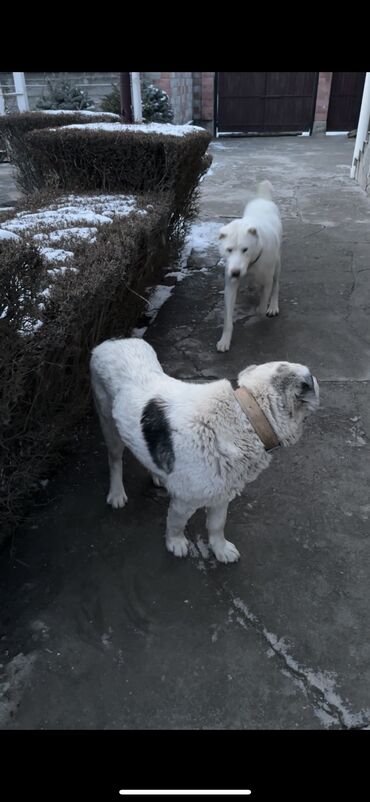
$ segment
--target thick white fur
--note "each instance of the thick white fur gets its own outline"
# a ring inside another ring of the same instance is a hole
[[[216,349],[223,352],[229,350],[233,331],[233,315],[240,279],[247,275],[260,290],[260,301],[258,311],[261,315],[276,316],[279,312],[279,283],[281,256],[282,225],[278,208],[272,200],[272,187],[269,181],[263,181],[258,185],[257,196],[247,204],[242,218],[234,220],[220,229],[219,240],[220,253],[225,263],[225,307],[223,332]]]
[[[166,547],[177,556],[185,556],[189,548],[183,529],[189,519],[199,507],[207,507],[207,523],[210,545],[217,559],[224,563],[237,561],[239,553],[233,544],[224,539],[224,530],[229,502],[270,463],[271,459],[236,399],[229,381],[225,379],[205,384],[194,384],[180,381],[165,374],[152,347],[142,339],[107,340],[93,350],[90,365],[93,392],[108,450],[110,473],[110,487],[107,501],[114,507],[123,507],[127,499],[122,480],[122,453],[125,445],[168,491],[170,498],[166,535]],[[239,374],[238,382],[252,391],[283,445],[296,442],[301,435],[303,423],[309,412],[317,408],[319,401],[318,384],[305,366],[284,362],[274,362],[248,368]],[[141,428],[141,417],[146,404],[153,399],[161,399],[170,428],[175,460],[170,474],[160,469],[152,460]]]

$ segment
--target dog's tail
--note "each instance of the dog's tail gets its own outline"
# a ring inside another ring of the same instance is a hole
[[[263,198],[267,200],[272,200],[273,192],[273,188],[271,182],[268,180],[264,180],[258,184],[257,191],[257,197]]]

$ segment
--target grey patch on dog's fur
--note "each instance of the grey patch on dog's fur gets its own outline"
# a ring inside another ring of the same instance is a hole
[[[272,378],[272,383],[278,392],[284,394],[288,387],[295,384],[299,384],[300,380],[297,376],[288,365],[283,364],[278,367],[275,374]]]
[[[173,470],[175,459],[170,427],[165,414],[165,403],[160,399],[152,399],[146,404],[141,417],[141,425],[144,437],[149,451],[153,461],[159,469],[168,474]]]

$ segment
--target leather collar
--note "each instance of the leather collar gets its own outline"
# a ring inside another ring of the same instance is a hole
[[[233,392],[241,408],[248,418],[258,436],[262,442],[267,452],[271,451],[281,445],[281,444],[275,432],[263,411],[250,391],[243,387],[239,387]]]

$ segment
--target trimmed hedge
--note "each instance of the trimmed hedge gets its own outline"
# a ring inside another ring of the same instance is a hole
[[[42,326],[34,334],[22,336],[18,333],[22,317],[40,317],[40,311],[35,309],[35,297],[44,283],[46,266],[38,249],[21,241],[0,240],[0,289],[2,300],[0,316],[0,538],[5,537],[21,519],[29,496],[39,488],[39,481],[61,460],[63,449],[73,441],[76,426],[91,402],[88,370],[90,351],[97,344],[107,338],[127,335],[145,306],[141,295],[144,289],[159,273],[167,259],[167,237],[170,209],[167,200],[147,196],[137,199],[140,207],[148,211],[143,216],[135,212],[108,225],[98,226],[96,243],[79,243],[74,252],[73,266],[78,272],[69,271],[55,280],[50,298],[46,299]]]
[[[121,126],[117,124],[101,128],[60,128],[56,130],[37,130],[26,135],[27,149],[32,166],[32,186],[35,191],[49,187],[62,191],[97,191],[138,193],[149,192],[169,192],[173,197],[174,214],[186,217],[193,212],[194,197],[200,178],[208,168],[212,159],[206,153],[211,137],[207,131],[194,128],[183,136],[177,136],[166,133],[144,133],[139,126]],[[165,125],[163,129],[170,131],[173,126]],[[156,128],[160,130],[161,126],[157,124]]]
[[[32,192],[34,188],[32,169],[29,163],[29,157],[27,144],[25,138],[28,133],[34,130],[80,123],[116,121],[120,119],[118,115],[101,112],[83,113],[77,110],[52,113],[38,111],[14,113],[0,116],[0,139],[1,147],[5,147],[9,161],[17,167],[17,181],[19,188],[26,192]]]
[[[45,261],[44,236],[39,248],[29,242],[31,236],[17,228],[15,240],[3,239],[12,234],[11,215],[0,216],[0,258],[0,540],[21,520],[29,497],[39,486],[39,482],[63,458],[63,451],[74,439],[76,427],[89,405],[90,391],[88,368],[91,349],[104,339],[127,335],[146,305],[141,294],[168,263],[170,245],[176,254],[189,219],[195,213],[199,180],[212,161],[206,152],[211,137],[206,131],[194,129],[182,136],[175,136],[176,127],[164,126],[172,133],[145,133],[136,127],[104,130],[88,125],[80,129],[61,126],[69,115],[81,119],[81,112],[69,112],[64,115],[30,114],[9,115],[0,122],[23,186],[30,194],[23,211],[41,213],[35,224],[40,234],[44,234],[49,224],[44,206],[74,205],[74,198],[67,193],[123,193],[136,195],[136,204],[148,213],[141,215],[138,210],[104,225],[87,221],[97,229],[95,243],[81,240],[70,246],[64,235],[59,247],[74,253],[61,255],[67,260],[64,275]],[[29,130],[36,118],[50,126],[50,115],[57,130]],[[50,297],[44,294],[52,269],[54,281]],[[70,210],[60,228],[68,228],[75,212]],[[109,198],[100,199],[108,215]],[[45,308],[40,313],[40,295]],[[58,190],[51,199],[50,189]]]

